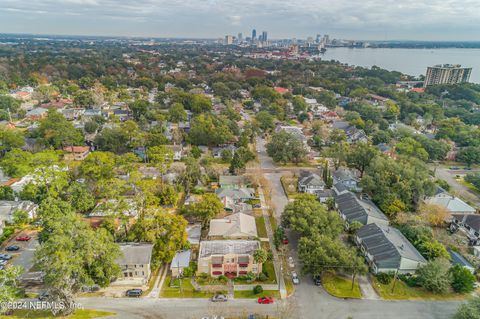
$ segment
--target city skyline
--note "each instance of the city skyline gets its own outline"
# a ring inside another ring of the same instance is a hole
[[[480,2],[468,0],[443,2],[439,0],[431,0],[420,3],[409,0],[404,0],[388,3],[378,0],[371,0],[358,4],[343,0],[332,3],[322,0],[313,3],[303,0],[296,0],[285,3],[266,1],[261,2],[232,0],[225,3],[213,0],[206,1],[192,0],[180,3],[162,0],[140,0],[134,4],[121,0],[40,0],[33,3],[27,3],[16,0],[2,0],[0,11],[0,28],[3,32],[12,33],[74,35],[200,38],[219,38],[227,34],[235,35],[239,32],[246,34],[254,28],[261,34],[262,30],[267,30],[270,39],[314,37],[317,33],[334,35],[339,38],[358,40],[392,40],[473,41],[480,40]]]

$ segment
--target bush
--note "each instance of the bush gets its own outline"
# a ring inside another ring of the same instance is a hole
[[[474,290],[474,284],[476,280],[475,276],[467,269],[457,264],[451,268],[452,278],[452,286],[455,292],[462,293],[468,293]]]
[[[387,285],[391,283],[392,279],[392,275],[389,273],[378,273],[376,276],[377,280],[382,284]]]
[[[10,237],[14,233],[15,229],[16,228],[9,226],[5,226],[3,230],[3,234],[0,237],[0,243],[2,243]]]
[[[218,278],[219,281],[224,283],[228,281],[228,278],[224,275],[220,275]]]
[[[260,285],[256,285],[253,289],[253,293],[256,294],[261,294],[263,291],[263,287]]]
[[[417,287],[419,286],[418,277],[407,275],[398,275],[398,278],[404,282],[410,287]]]
[[[258,277],[258,280],[262,282],[266,281],[268,278],[266,274],[262,272]]]

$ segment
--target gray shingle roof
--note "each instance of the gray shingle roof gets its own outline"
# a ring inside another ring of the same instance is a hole
[[[309,172],[300,177],[300,178],[298,182],[300,186],[316,186],[323,187],[326,185],[325,184],[322,178],[318,175],[314,173],[310,172]]]
[[[372,223],[359,229],[356,234],[360,238],[361,243],[369,254],[373,256],[374,261],[379,268],[396,268],[400,266],[401,258],[405,258],[423,263],[427,262],[424,258],[399,230],[391,227]]]
[[[119,245],[122,255],[117,259],[117,263],[121,265],[144,264],[149,264],[151,260],[153,244],[147,243],[121,243]]]
[[[369,216],[388,221],[388,219],[374,203],[369,200],[365,199],[361,199],[356,196],[351,192],[347,192],[336,197],[335,201],[339,210],[341,214],[345,216],[346,220],[350,223],[354,221],[357,221],[363,224],[367,224],[368,218]]]

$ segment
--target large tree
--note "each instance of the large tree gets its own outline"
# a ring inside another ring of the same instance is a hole
[[[276,162],[280,162],[284,164],[289,162],[293,162],[297,164],[303,160],[304,160],[307,154],[307,150],[302,140],[296,136],[290,133],[283,131],[277,132],[279,133],[274,133],[270,142],[266,146],[268,155]]]
[[[57,149],[60,149],[66,146],[83,145],[84,143],[84,139],[81,131],[75,128],[71,122],[67,121],[63,115],[55,110],[49,110],[46,118],[40,121],[39,127],[33,132],[34,136],[39,138],[39,139],[44,145],[53,147]]]
[[[349,166],[355,168],[360,172],[360,176],[362,177],[366,169],[373,160],[378,153],[377,149],[368,143],[364,143],[360,142],[355,144],[351,146],[346,159]]]
[[[418,268],[417,273],[419,283],[425,288],[435,293],[445,293],[449,291],[452,280],[452,277],[450,271],[450,263],[447,259],[438,258],[430,261],[428,263]]]

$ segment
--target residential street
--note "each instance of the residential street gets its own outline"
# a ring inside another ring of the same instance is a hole
[[[467,201],[472,203],[476,206],[480,206],[480,199],[478,195],[473,191],[464,185],[463,185],[455,180],[455,175],[464,175],[470,173],[474,173],[475,170],[470,171],[462,170],[452,170],[448,167],[438,166],[436,169],[435,177],[446,181],[451,187],[453,193]]]

